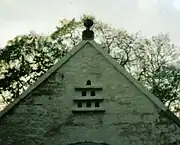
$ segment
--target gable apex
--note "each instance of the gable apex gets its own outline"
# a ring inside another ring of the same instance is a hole
[[[84,48],[85,45],[89,44],[101,54],[114,68],[115,69],[128,80],[140,91],[155,105],[161,110],[166,113],[168,117],[170,117],[180,128],[180,120],[170,111],[166,108],[162,102],[149,91],[142,85],[132,76],[121,66],[107,53],[93,40],[84,40],[77,44],[70,52],[69,51],[65,57],[64,57],[53,66],[41,77],[25,91],[16,99],[3,110],[0,113],[0,118],[3,116],[11,109],[23,99],[31,92],[36,88],[44,81],[49,77],[56,71],[61,67],[72,57],[83,48]]]

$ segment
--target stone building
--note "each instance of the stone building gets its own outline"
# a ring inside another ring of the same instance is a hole
[[[148,91],[107,54],[93,39],[93,32],[88,28],[83,33],[83,40],[74,48],[61,60],[51,68],[36,82],[30,87],[17,99],[5,108],[0,114],[0,145],[180,145],[180,120],[171,112],[152,94]]]

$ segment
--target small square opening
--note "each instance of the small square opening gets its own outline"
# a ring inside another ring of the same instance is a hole
[[[95,92],[93,91],[91,91],[91,96],[95,96]]]
[[[95,107],[100,107],[99,101],[96,101],[95,103]]]
[[[82,96],[86,96],[86,91],[82,91]]]
[[[79,107],[77,108],[82,108],[82,102],[78,102],[77,106]]]
[[[91,85],[91,81],[89,79],[86,83],[86,85]]]
[[[90,108],[91,106],[91,102],[87,102],[86,105],[86,107]]]

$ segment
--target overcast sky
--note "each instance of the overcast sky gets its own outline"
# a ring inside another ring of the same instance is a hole
[[[0,47],[4,46],[8,39],[13,39],[17,35],[27,33],[32,30],[34,30],[39,33],[47,34],[52,32],[60,19],[67,18],[72,19],[73,17],[78,18],[83,14],[93,14],[97,19],[109,24],[116,28],[122,28],[126,29],[130,32],[134,32],[141,31],[143,36],[149,36],[156,35],[159,33],[168,33],[174,44],[180,45],[180,0],[0,0]]]

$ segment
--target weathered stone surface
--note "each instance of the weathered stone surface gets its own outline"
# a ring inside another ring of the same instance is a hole
[[[160,113],[162,111],[157,107],[142,93],[138,90],[105,59],[98,51],[88,44],[82,49],[51,76],[41,84],[15,107],[2,118],[0,120],[0,145],[65,145],[87,141],[97,143],[105,143],[111,145],[180,145],[180,129],[171,121]],[[101,95],[104,97],[103,106],[105,109],[105,113],[72,113],[73,98],[80,95],[80,93],[75,91],[74,86],[84,86],[87,80],[91,80],[92,85],[102,86],[103,88]]]

